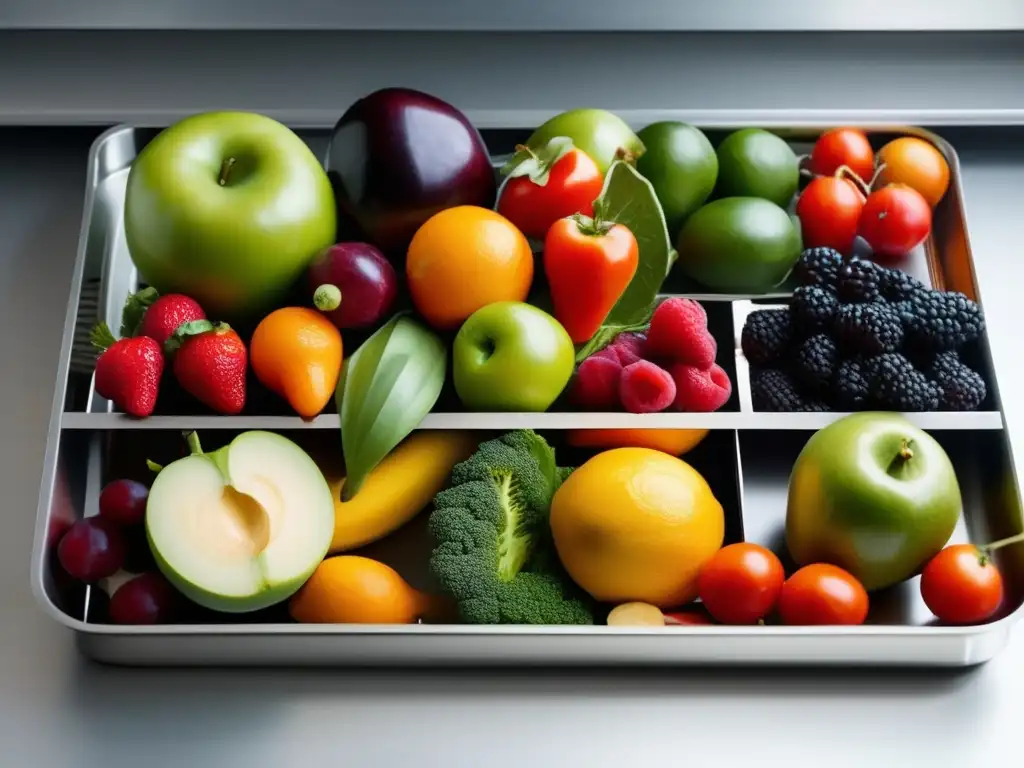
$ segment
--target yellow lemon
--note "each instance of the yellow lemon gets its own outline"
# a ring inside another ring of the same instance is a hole
[[[575,470],[556,492],[552,503],[550,521],[554,543],[560,559],[572,579],[597,600],[610,603],[643,602],[664,608],[690,602],[696,595],[696,578],[702,566],[721,548],[724,537],[724,511],[704,478],[685,461],[657,450],[640,447],[622,447],[599,453]]]

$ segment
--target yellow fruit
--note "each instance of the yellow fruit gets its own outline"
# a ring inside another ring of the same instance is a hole
[[[609,612],[606,621],[607,626],[665,626],[665,618],[661,610],[657,607],[646,603],[632,602],[617,606]]]
[[[708,434],[708,429],[611,428],[607,429],[578,429],[568,430],[566,437],[568,443],[575,447],[594,448],[645,447],[662,451],[675,456],[681,456],[696,447]]]
[[[359,548],[386,536],[408,522],[431,503],[434,496],[444,488],[455,465],[468,458],[476,449],[481,438],[471,431],[448,431],[420,430],[412,433],[385,457],[369,475],[357,494],[347,502],[340,499],[345,480],[340,460],[333,464],[321,462],[320,466],[330,487],[335,503],[335,527],[330,553],[338,553]]]
[[[309,579],[289,601],[289,612],[294,620],[305,623],[411,624],[430,613],[432,598],[409,585],[396,571],[386,564],[365,557],[346,555],[326,559],[317,568]]]
[[[609,603],[645,602],[663,608],[681,605],[696,597],[696,579],[701,567],[720,549],[724,538],[724,510],[703,477],[686,462],[657,450],[640,447],[626,447],[600,452],[575,470],[556,492],[551,506],[550,522],[557,553],[571,578],[597,600]]]

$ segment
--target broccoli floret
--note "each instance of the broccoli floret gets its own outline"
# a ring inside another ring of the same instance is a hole
[[[441,588],[455,599],[464,622],[477,624],[593,624],[589,600],[566,576],[554,552],[547,520],[553,494],[572,470],[557,466],[553,449],[533,430],[518,430],[482,443],[471,457],[453,468],[450,486],[436,495],[428,525],[436,544],[429,565]]]

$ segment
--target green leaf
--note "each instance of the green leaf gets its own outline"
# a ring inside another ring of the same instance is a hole
[[[582,363],[587,358],[597,353],[612,343],[622,333],[646,331],[650,321],[650,316],[653,312],[653,302],[651,307],[640,322],[627,325],[602,325],[594,335],[584,344],[578,348],[575,360],[577,364]]]
[[[554,137],[543,147],[535,151],[524,145],[517,145],[515,154],[501,167],[500,173],[508,178],[516,178],[526,176],[539,186],[546,186],[549,179],[551,169],[573,148],[573,140],[568,137]]]
[[[664,214],[653,187],[627,160],[618,159],[609,168],[601,195],[594,203],[595,219],[621,224],[631,230],[638,243],[639,263],[634,277],[605,319],[604,324],[610,326],[630,326],[640,322],[648,315],[675,258]]]
[[[128,296],[122,311],[121,326],[119,331],[121,338],[130,338],[137,335],[141,327],[142,321],[147,310],[159,297],[158,291],[150,286]]]
[[[341,422],[341,440],[347,475],[342,497],[347,500],[355,496],[371,471],[406,437],[414,430],[434,406],[444,385],[447,363],[447,349],[440,337],[408,315],[402,314],[394,317],[362,344],[344,364],[335,395]]]

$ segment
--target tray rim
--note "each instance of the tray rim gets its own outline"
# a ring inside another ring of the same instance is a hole
[[[111,430],[99,423],[73,426],[80,416],[123,418],[120,414],[84,414],[64,411],[78,303],[85,270],[90,223],[101,175],[98,161],[106,143],[119,134],[142,129],[160,129],[161,124],[123,123],[107,128],[94,139],[89,151],[83,212],[57,371],[58,376],[51,408],[31,557],[31,588],[38,605],[51,619],[81,636],[144,636],[148,637],[278,635],[315,636],[414,635],[496,637],[520,635],[559,637],[598,636],[737,636],[807,637],[856,636],[989,638],[1005,632],[1024,615],[1024,604],[995,621],[973,626],[888,625],[805,627],[768,626],[762,627],[725,626],[656,628],[586,626],[488,625],[319,625],[280,623],[254,624],[185,624],[129,627],[91,623],[69,616],[52,603],[44,585],[45,549],[50,499],[56,478],[58,450],[65,429]],[[807,111],[802,119],[785,110],[623,110],[616,113],[634,128],[659,120],[684,120],[706,129],[733,129],[755,125],[769,129],[823,130],[851,123],[869,131],[897,132],[928,139],[943,153],[951,167],[951,184],[966,225],[960,161],[955,149],[941,136],[905,121],[911,113],[927,118],[927,112],[910,113],[897,120],[878,112],[872,120],[857,119],[853,113]],[[466,111],[467,117],[480,129],[517,129],[517,124],[506,122],[514,114],[524,129],[558,111]],[[1021,499],[1018,474],[1010,440],[1004,439],[1014,492]],[[965,232],[971,279],[979,304],[983,304],[968,233]],[[256,419],[282,419],[281,429],[303,429],[301,419],[287,417],[235,417],[250,422]],[[999,411],[985,412],[999,417],[1001,426],[988,429],[1006,430],[1005,413],[1000,403]],[[330,130],[330,125],[289,125],[296,130]],[[190,423],[203,419],[223,419],[224,417],[160,417]],[[818,416],[822,414],[778,414],[792,425],[794,416]],[[716,428],[726,430],[752,428],[719,424]],[[493,124],[496,113],[501,113],[505,124]],[[62,423],[70,415],[72,426]],[[751,416],[740,412],[723,415]],[[821,425],[794,428],[818,429]],[[223,428],[240,428],[237,423]],[[177,428],[172,423],[162,428]]]

